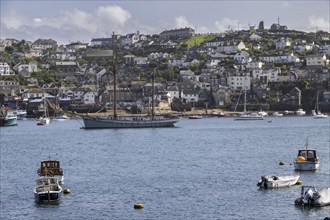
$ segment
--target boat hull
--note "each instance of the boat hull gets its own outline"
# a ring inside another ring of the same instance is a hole
[[[7,117],[9,116],[1,118],[0,119],[0,126],[13,126],[17,125],[17,117]]]
[[[42,202],[55,201],[59,201],[62,195],[62,191],[51,191],[49,192],[35,192],[35,201],[38,202]]]
[[[299,175],[295,175],[297,176],[265,176],[261,177],[261,179],[258,183],[257,185],[261,188],[270,189],[283,187],[287,187],[295,185],[299,179]]]
[[[174,124],[180,120],[178,119],[170,119],[148,120],[119,120],[99,118],[87,117],[82,117],[85,126],[83,127],[86,129],[92,129],[113,128],[145,128],[166,127],[174,127]]]
[[[294,162],[294,166],[295,170],[302,171],[314,171],[319,169],[319,162]]]
[[[300,197],[295,200],[295,205],[306,206],[319,207],[326,206],[330,205],[330,188],[328,187],[323,188],[319,190],[319,191],[314,188],[316,187],[308,186],[303,186],[302,189],[301,193],[301,197]]]

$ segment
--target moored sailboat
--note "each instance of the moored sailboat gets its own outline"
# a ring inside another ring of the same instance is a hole
[[[174,124],[178,122],[181,118],[168,118],[161,116],[155,116],[154,113],[154,74],[152,74],[152,105],[151,116],[145,117],[120,117],[117,115],[117,111],[116,107],[117,103],[116,90],[117,88],[116,83],[117,79],[116,70],[116,62],[115,43],[113,43],[114,59],[113,70],[114,78],[113,82],[114,90],[113,111],[113,115],[109,117],[82,116],[81,116],[83,120],[84,126],[83,128],[88,129],[114,128],[144,128],[167,127],[174,127]],[[115,40],[114,33],[113,35],[113,41]]]

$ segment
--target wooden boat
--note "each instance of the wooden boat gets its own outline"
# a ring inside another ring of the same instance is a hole
[[[269,189],[275,188],[286,187],[291,186],[296,184],[299,179],[299,175],[285,175],[281,176],[277,175],[270,175],[268,176],[261,176],[261,178],[257,184],[260,188]]]
[[[61,167],[60,166],[60,162],[57,160],[49,160],[51,159],[42,161],[41,160],[40,167],[37,171],[38,176],[42,177],[43,176],[49,176],[57,178],[59,184],[64,184],[64,173]]]
[[[101,117],[87,116],[83,115],[81,116],[83,120],[84,126],[83,128],[88,129],[116,128],[144,128],[167,127],[174,127],[174,124],[178,122],[181,118],[169,118],[161,116],[154,117],[154,74],[152,74],[152,107],[151,116],[143,118],[139,117],[140,120],[134,120],[134,117],[121,117],[121,118],[117,116],[117,100],[116,87],[117,89],[116,83],[117,79],[116,68],[116,59],[113,65],[114,80],[113,81],[114,85],[113,116],[111,117]],[[114,58],[116,58],[115,51],[115,43],[113,43],[114,53]],[[112,35],[113,41],[115,40],[114,34]]]
[[[298,205],[303,206],[307,206],[320,207],[330,205],[330,188],[328,187],[320,188],[322,189],[318,190],[313,186],[302,186],[301,192],[301,196],[295,200],[295,204]]]
[[[319,159],[316,154],[316,150],[309,147],[308,140],[307,138],[306,141],[304,148],[298,150],[298,154],[295,160],[294,161],[294,166],[296,170],[303,171],[314,171],[318,169],[319,169],[320,160]]]
[[[37,202],[52,202],[60,200],[62,193],[62,188],[59,183],[57,178],[56,177],[42,176],[43,177],[39,177],[36,181],[36,186],[34,190],[35,200]]]

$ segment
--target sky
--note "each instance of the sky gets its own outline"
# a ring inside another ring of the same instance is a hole
[[[30,1],[26,0],[0,0],[0,35],[0,39],[13,38],[19,40],[25,40],[34,41],[40,38],[45,39],[51,38],[62,44],[68,44],[74,42],[90,43],[93,38],[110,37],[113,32],[124,35],[129,33],[158,34],[165,30],[187,27],[193,27],[197,33],[220,33],[229,30],[246,30],[251,26],[258,26],[260,21],[264,21],[264,26],[268,29],[274,23],[279,23],[287,26],[289,30],[297,30],[309,32],[320,30],[330,32],[330,0],[296,0],[284,1],[278,0],[274,1],[262,0],[253,1],[243,0],[213,0],[209,1],[199,0],[170,0],[164,1],[156,0],[114,1],[106,0],[100,1],[96,0],[72,1],[59,0],[55,1],[47,0]]]

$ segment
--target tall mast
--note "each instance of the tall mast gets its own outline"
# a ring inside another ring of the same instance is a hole
[[[246,89],[245,89],[244,102],[244,114],[246,111]]]
[[[116,68],[117,58],[115,48],[115,35],[113,31],[112,39],[113,55],[113,66],[114,80],[113,84],[114,88],[113,89],[114,91],[113,96],[114,94],[113,103],[113,118],[116,119],[117,119],[117,115],[116,106],[117,99],[116,84],[117,77],[116,74]]]
[[[152,120],[154,120],[154,97],[155,93],[154,88],[154,70],[152,73],[152,108],[151,112]]]

